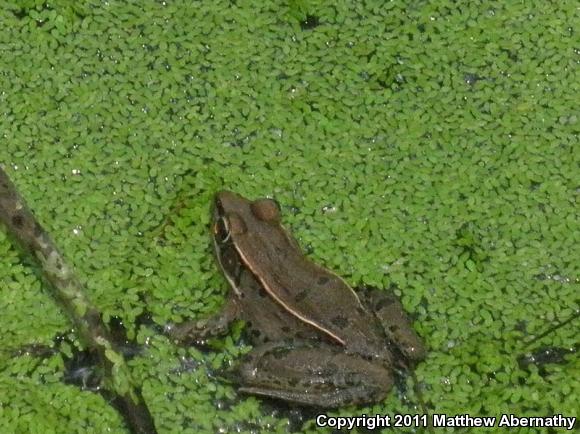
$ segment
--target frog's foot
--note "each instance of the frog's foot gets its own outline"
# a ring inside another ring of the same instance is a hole
[[[206,345],[208,339],[215,337],[222,336],[228,333],[229,328],[233,321],[238,318],[239,308],[234,298],[230,297],[220,312],[215,315],[205,319],[195,321],[195,320],[186,321],[182,323],[173,325],[169,325],[165,327],[164,334],[181,345],[193,345],[202,346]]]
[[[375,402],[385,396],[392,386],[393,381],[389,367],[380,362],[366,360],[357,355],[347,354],[339,347],[318,343],[308,343],[304,342],[297,345],[292,343],[269,343],[256,348],[247,355],[237,370],[238,374],[237,382],[241,384],[240,392],[271,397],[300,404],[331,408],[347,405]]]
[[[426,350],[422,339],[416,334],[408,317],[398,297],[390,290],[383,291],[373,288],[364,287],[357,290],[359,297],[368,310],[374,313],[382,325],[387,336],[396,346],[402,353],[408,361],[415,362],[423,360],[426,355]]]

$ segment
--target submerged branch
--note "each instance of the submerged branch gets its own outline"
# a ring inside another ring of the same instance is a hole
[[[139,389],[134,383],[125,360],[96,307],[90,302],[82,285],[52,240],[36,219],[5,172],[0,166],[0,223],[4,224],[8,232],[19,246],[36,258],[46,279],[51,285],[51,293],[64,309],[74,325],[81,343],[96,354],[102,372],[104,395],[110,397],[115,405],[121,412],[129,429],[135,434],[154,434],[156,431],[153,420]]]

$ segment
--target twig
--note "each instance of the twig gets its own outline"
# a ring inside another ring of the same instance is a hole
[[[0,222],[6,226],[7,231],[14,239],[19,246],[36,258],[46,279],[51,285],[53,297],[59,302],[70,318],[75,327],[77,335],[84,346],[96,353],[102,373],[103,387],[106,396],[110,396],[114,404],[121,412],[126,424],[133,434],[155,434],[156,431],[152,417],[145,403],[140,390],[134,383],[124,358],[102,319],[99,311],[89,300],[83,287],[74,273],[73,269],[65,260],[50,237],[38,222],[20,195],[4,170],[0,167]]]

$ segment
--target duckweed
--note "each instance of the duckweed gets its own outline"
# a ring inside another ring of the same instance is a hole
[[[489,415],[577,415],[580,367],[577,351],[578,322],[570,322],[530,345],[525,343],[578,312],[580,250],[578,121],[577,8],[576,2],[427,2],[213,1],[76,2],[10,1],[0,12],[1,163],[90,290],[90,297],[109,317],[119,316],[129,328],[145,309],[159,325],[214,313],[225,299],[226,284],[213,261],[208,233],[210,197],[219,189],[231,189],[250,197],[274,196],[281,204],[285,222],[311,257],[340,273],[353,285],[395,286],[430,349],[429,358],[416,369],[417,385],[409,378],[383,402],[369,408],[344,408],[332,413],[340,415],[423,413],[421,399],[430,413]],[[20,348],[29,344],[52,345],[55,336],[68,333],[70,326],[29,262],[0,231],[0,325],[3,347],[0,357],[0,432],[125,432],[120,417],[99,395],[64,384],[62,356],[13,355]],[[212,375],[248,350],[229,337],[218,352],[178,348],[145,325],[134,332],[145,350],[130,362],[161,433],[329,431],[317,428],[312,419],[290,424],[288,411],[272,411],[269,403],[236,394],[233,385]],[[543,348],[572,349],[560,361],[519,366],[518,356]]]

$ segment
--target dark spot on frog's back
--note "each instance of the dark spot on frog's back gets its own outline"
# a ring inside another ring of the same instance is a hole
[[[331,373],[330,371],[331,374],[335,373],[339,371],[339,367],[335,363],[331,362],[327,364],[327,368],[330,369]]]
[[[348,325],[348,321],[345,317],[339,316],[335,316],[337,317],[332,318],[331,323],[342,329],[346,327]]]
[[[283,348],[277,348],[273,351],[273,355],[275,358],[279,360],[284,358],[290,353],[290,349],[285,347],[281,347]]]
[[[304,300],[308,295],[308,291],[306,290],[304,290],[300,292],[294,297],[294,299],[296,302],[300,302]]]
[[[313,373],[315,373],[319,375],[323,378],[331,377],[334,374],[338,371],[338,367],[334,364],[329,364],[321,368],[320,370],[316,369]]]
[[[321,276],[320,278],[319,276],[317,283],[322,286],[325,285],[329,282],[329,278],[326,276]]]
[[[344,380],[347,384],[355,386],[355,385],[359,385],[362,383],[360,374],[356,372],[351,371],[347,372],[346,372],[344,376]]]
[[[290,378],[288,381],[288,385],[293,388],[297,386],[298,384],[298,380],[294,378]]]

